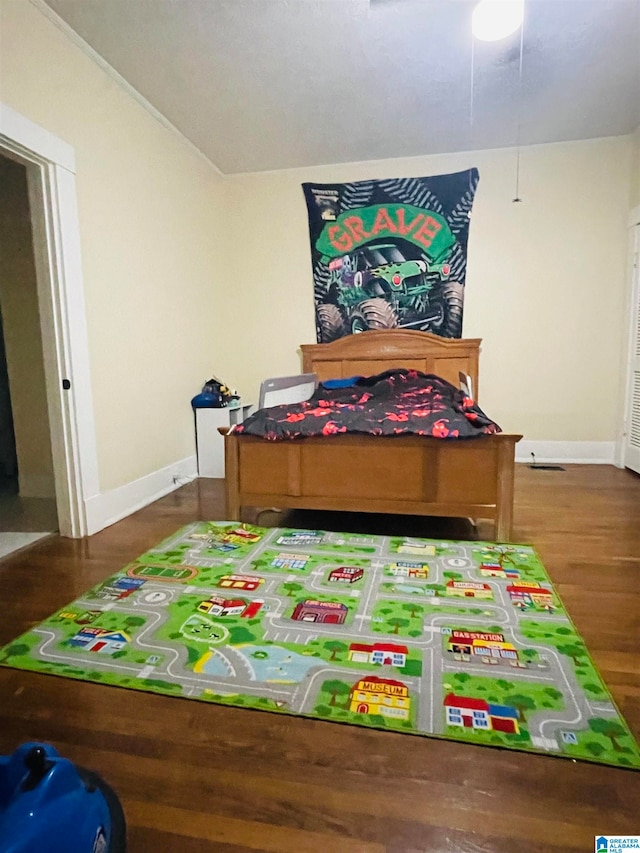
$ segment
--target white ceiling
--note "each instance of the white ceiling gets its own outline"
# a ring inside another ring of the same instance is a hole
[[[46,0],[49,6],[225,174],[499,147],[527,144],[627,134],[640,125],[640,0],[527,0],[521,79],[519,34],[495,44],[476,42],[472,76],[471,0]]]

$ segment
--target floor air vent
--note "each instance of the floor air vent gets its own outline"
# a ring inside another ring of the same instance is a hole
[[[564,471],[565,469],[562,465],[553,464],[537,463],[535,459],[535,454],[531,451],[532,463],[528,466],[532,469],[539,470],[547,470]]]

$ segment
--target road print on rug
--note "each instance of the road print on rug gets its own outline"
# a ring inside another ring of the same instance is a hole
[[[222,521],[191,523],[0,651],[0,665],[175,696],[312,717],[344,723],[556,755],[630,768],[640,768],[640,750],[600,677],[534,549],[529,546],[271,528]]]

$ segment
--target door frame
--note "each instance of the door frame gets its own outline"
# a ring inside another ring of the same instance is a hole
[[[619,467],[625,467],[625,451],[631,413],[631,393],[630,388],[632,373],[632,360],[634,356],[633,350],[635,343],[636,326],[638,321],[635,313],[640,302],[640,267],[635,265],[636,254],[640,249],[640,204],[630,211],[628,221],[628,252],[627,275],[627,292],[625,302],[625,309],[628,320],[622,356],[624,360],[621,373],[623,378],[623,384],[620,426],[615,451],[615,464]]]
[[[26,166],[38,294],[58,518],[61,535],[75,538],[88,535],[86,502],[99,493],[99,485],[95,427],[92,401],[88,339],[85,309],[75,177],[75,151],[69,144],[0,102],[0,153]]]

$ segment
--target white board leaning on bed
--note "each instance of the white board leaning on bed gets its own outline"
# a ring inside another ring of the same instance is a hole
[[[267,378],[261,383],[259,396],[258,409],[267,408],[279,405],[300,403],[309,399],[314,393],[317,383],[317,375],[313,372],[291,376]]]

